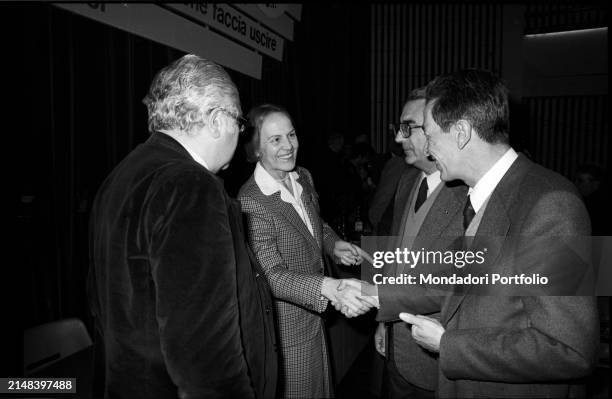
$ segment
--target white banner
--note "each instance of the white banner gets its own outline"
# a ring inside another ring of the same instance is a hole
[[[261,79],[262,59],[260,55],[208,29],[179,16],[170,11],[153,4],[105,3],[55,3],[56,6],[134,34],[186,52],[196,54],[254,78]]]
[[[270,17],[263,12],[257,4],[231,4],[252,17],[272,30],[289,40],[293,40],[294,28],[294,21],[287,15],[283,13],[283,14],[277,17]]]
[[[175,3],[173,4],[164,4],[168,7],[179,12],[184,15],[191,17],[237,40],[262,53],[270,56],[282,62],[284,39],[262,26],[251,18],[227,4],[217,3]]]
[[[263,13],[269,17],[273,18],[277,18],[283,15],[288,9],[288,4],[277,4],[269,3],[267,4],[257,4],[257,5]]]
[[[299,21],[301,20],[301,16],[302,6],[301,4],[297,4],[291,3],[293,4],[287,4],[288,7],[287,12],[290,16]]]

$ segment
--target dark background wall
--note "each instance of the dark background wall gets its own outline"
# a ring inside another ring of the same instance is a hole
[[[605,57],[582,54],[570,64],[579,71],[563,75],[563,65],[557,63],[555,93],[536,90],[553,69],[528,67],[524,45],[524,34],[549,32],[556,29],[607,27],[607,8],[600,5],[550,1],[543,5],[480,3],[439,3],[339,5],[304,5],[301,22],[296,23],[295,41],[287,43],[283,63],[264,57],[262,77],[259,81],[229,70],[239,89],[244,112],[257,103],[272,102],[286,106],[294,118],[300,141],[300,164],[313,167],[330,131],[343,132],[348,138],[367,133],[378,151],[384,150],[389,140],[387,125],[397,120],[401,103],[411,88],[423,85],[440,73],[467,67],[488,68],[505,78],[513,94],[512,144],[530,153],[535,160],[570,177],[577,164],[588,160],[609,168],[610,141],[608,131],[607,62],[607,31]],[[19,311],[21,326],[26,327],[61,318],[78,317],[91,324],[85,298],[84,281],[88,265],[87,228],[89,208],[100,182],[131,149],[147,138],[145,107],[140,103],[155,72],[183,53],[70,13],[47,4],[0,4],[0,23],[3,45],[3,94],[10,106],[4,110],[7,169],[10,183],[10,217],[16,224],[15,245],[11,248],[21,284],[11,302]],[[252,170],[239,149],[231,166],[223,175],[229,192],[234,195]],[[606,64],[599,70],[599,92],[570,85],[570,75],[587,73],[579,65],[592,67],[595,59]],[[575,55],[559,50],[561,60]]]
[[[553,32],[607,27],[607,6],[596,2],[558,1],[538,1],[524,4],[501,2],[375,4],[371,8],[371,139],[377,150],[383,151],[392,139],[387,126],[397,121],[403,102],[410,90],[424,85],[437,75],[463,68],[478,68],[490,70],[503,78],[509,88],[512,102],[511,115],[511,142],[515,148],[526,152],[536,161],[570,178],[581,163],[594,163],[604,168],[609,168],[611,146],[608,129],[608,56],[607,29],[575,33],[541,35]]]
[[[389,133],[388,124],[397,122],[405,99],[411,90],[425,85],[437,75],[465,68],[476,68],[487,69],[499,75],[502,71],[503,54],[504,4],[420,4],[380,4],[372,6],[371,20],[372,38],[371,55],[372,59],[371,120],[371,132],[372,140],[378,150],[384,150],[393,137]]]

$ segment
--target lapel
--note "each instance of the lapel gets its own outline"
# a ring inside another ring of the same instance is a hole
[[[486,262],[485,264],[488,269],[499,261],[499,258],[511,225],[509,208],[517,201],[520,190],[520,185],[531,164],[524,156],[520,155],[501,180],[491,195],[479,226],[473,241],[472,248],[487,248]],[[444,326],[453,316],[465,298],[470,289],[470,285],[458,295],[448,295],[441,317],[441,321]],[[469,268],[464,271],[469,272]]]
[[[408,217],[415,193],[420,182],[420,178],[421,174],[419,172],[417,179],[412,179],[412,185],[403,184],[400,191],[398,191],[401,207],[397,207],[399,218],[395,224],[398,226],[394,229],[395,240],[392,248],[401,248],[406,225],[406,221]],[[390,276],[398,276],[398,263],[393,262],[385,275]]]
[[[317,243],[304,222],[296,212],[292,205],[283,201],[280,196],[280,191],[278,191],[269,196],[263,194],[253,179],[253,184],[255,184],[258,193],[260,193],[263,202],[270,212],[276,214],[280,214],[288,223],[290,225],[302,235],[306,241],[310,243],[318,249],[320,249],[319,244]],[[316,230],[317,220],[313,218],[311,211],[308,210],[308,205],[305,205],[313,226],[313,230],[316,236]],[[304,199],[304,190],[302,194],[302,199]]]
[[[413,190],[417,180],[421,173],[420,169],[413,167],[411,167],[404,172],[399,181],[396,190],[393,212],[393,218],[391,231],[391,235],[398,236],[402,234],[401,229],[405,210],[410,199],[410,194]]]
[[[466,197],[467,190],[467,186],[463,185],[452,185],[442,182],[444,185],[441,190],[427,215],[415,240],[415,248],[423,247],[426,248],[430,247],[433,242],[444,235],[450,237],[458,236],[462,234],[462,230],[456,221],[462,211]]]
[[[307,179],[303,178],[304,172],[302,172],[296,181],[302,186],[303,190],[302,189],[301,199],[306,209],[307,214],[311,222],[313,229],[315,241],[320,250],[322,247],[323,234],[322,231],[322,222],[318,214],[315,204],[315,197],[314,188],[312,188]],[[306,228],[308,234],[312,239],[312,236]]]

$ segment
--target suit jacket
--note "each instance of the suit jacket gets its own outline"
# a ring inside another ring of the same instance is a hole
[[[580,395],[581,386],[578,379],[589,374],[595,363],[599,337],[599,331],[595,297],[543,296],[487,296],[470,294],[469,289],[461,294],[451,294],[441,298],[441,321],[446,330],[440,341],[438,397],[564,397]],[[516,241],[520,250],[532,250],[529,243],[542,237],[555,238],[590,235],[590,227],[588,215],[573,185],[561,176],[534,163],[520,155],[507,172],[491,195],[474,239],[473,247],[478,248],[481,241],[499,236],[499,242],[490,249],[483,267],[491,274],[511,263],[516,255]],[[553,246],[537,248],[540,257],[530,266],[540,272],[552,271],[571,254]],[[419,299],[419,288],[409,295],[402,297],[404,303],[395,308],[420,313],[431,308],[432,301]],[[457,215],[453,223],[460,226],[462,217]]]
[[[118,165],[103,183],[95,199],[90,220],[90,252],[89,295],[97,326],[104,340],[106,364],[105,397],[156,398],[185,397],[189,398],[244,397],[272,397],[275,393],[277,362],[271,296],[260,267],[249,252],[242,231],[239,204],[227,196],[221,180],[195,161],[181,145],[167,134],[155,133],[145,143],[138,146]]]
[[[467,191],[467,187],[462,184],[450,184],[442,182],[443,186],[431,208],[425,218],[413,245],[414,250],[424,248],[428,250],[448,247],[456,237],[463,235],[463,230],[452,223],[457,214],[462,214]],[[397,369],[408,382],[427,390],[435,390],[437,385],[437,356],[419,346],[412,337],[410,326],[400,321],[393,324],[387,328],[393,328],[393,340],[397,346],[401,346],[401,350],[395,350],[393,356]],[[379,285],[379,293],[381,300],[381,305],[377,317],[379,321],[397,320],[400,311],[393,304],[400,300],[409,290],[405,285]],[[404,210],[410,203],[409,194],[413,188],[408,185],[420,184],[420,172],[415,175],[405,175],[405,183],[398,187],[396,214],[402,215]],[[431,304],[431,317],[439,318],[440,301],[436,299]],[[401,217],[394,218],[392,235],[400,236],[403,232],[399,231],[401,224]],[[419,268],[426,266],[417,266],[416,271],[426,271]],[[438,271],[430,269],[426,272],[434,272]]]
[[[410,194],[415,184],[419,184],[419,178],[421,175],[421,170],[415,167],[411,167],[404,172],[400,177],[397,186],[394,198],[393,211],[393,218],[391,224],[391,235],[398,235],[402,233],[399,232],[402,222],[402,216],[409,200],[410,200]]]
[[[325,271],[323,252],[333,256],[334,244],[339,238],[328,225],[324,223],[320,217],[317,197],[310,174],[305,168],[297,167],[298,181],[303,189],[301,198],[313,228],[314,238],[292,205],[281,200],[279,191],[268,196],[263,194],[254,179],[254,175],[243,185],[238,196],[247,220],[249,243],[264,269],[272,290],[277,311],[279,340],[284,367],[290,372],[301,369],[299,382],[292,381],[293,396],[308,397],[318,392],[317,381],[310,380],[320,375],[322,369],[312,370],[319,358],[305,350],[294,350],[308,343],[319,340],[320,344],[314,346],[318,356],[323,353],[325,359],[323,367],[327,368],[327,351],[323,339],[324,335],[321,313],[327,308],[328,300],[321,296],[321,287]],[[329,373],[324,372],[324,384],[330,387]],[[330,392],[322,392],[321,395],[327,396]]]
[[[392,155],[390,159],[386,162],[382,171],[380,179],[368,211],[369,220],[374,227],[376,234],[380,236],[394,234],[391,228],[393,221],[395,201],[400,184],[407,184],[399,182],[405,174],[418,175],[414,172],[419,169],[405,163],[404,157]]]

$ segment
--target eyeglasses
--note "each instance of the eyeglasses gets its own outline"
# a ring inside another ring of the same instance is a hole
[[[222,107],[218,107],[217,109],[224,112],[235,120],[237,124],[239,129],[239,133],[243,133],[245,130],[248,123],[248,121],[243,117],[239,115],[235,115],[235,114]]]
[[[398,129],[401,134],[403,138],[407,139],[407,138],[411,137],[413,128],[414,129],[424,129],[424,125],[410,125],[409,122],[400,122],[399,127],[399,129]]]

